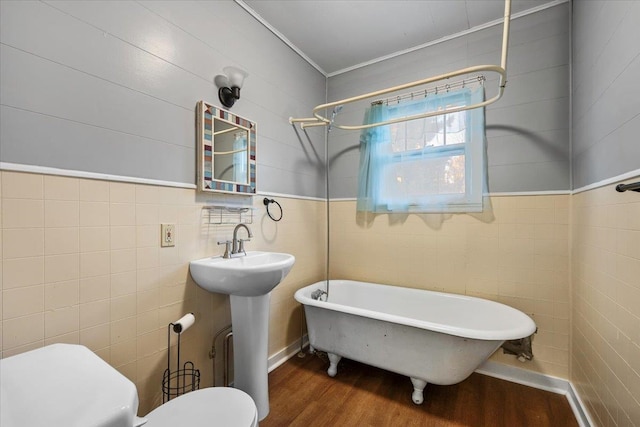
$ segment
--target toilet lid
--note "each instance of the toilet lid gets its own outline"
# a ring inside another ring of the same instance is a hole
[[[50,427],[55,426],[74,427],[97,426],[104,427],[133,426],[139,402],[135,385],[86,347],[78,345],[62,344],[54,344],[0,360],[0,427]]]
[[[148,421],[143,427],[169,427],[182,426],[196,427],[217,425],[228,427],[250,427],[257,426],[257,408],[252,398],[243,391],[228,387],[211,387],[188,393],[173,399],[157,408],[145,417]]]

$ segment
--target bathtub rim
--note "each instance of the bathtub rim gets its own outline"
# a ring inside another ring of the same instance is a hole
[[[297,290],[294,295],[295,300],[302,304],[380,320],[419,328],[470,339],[487,340],[510,340],[523,338],[532,335],[537,329],[535,322],[528,315],[517,309],[502,303],[478,297],[400,286],[396,286],[355,280],[331,279],[320,281]],[[512,313],[514,317],[509,329],[497,330],[477,329],[457,327],[445,324],[415,319],[407,317],[370,310],[324,301],[315,300],[310,297],[311,293],[319,287],[325,290],[327,281],[333,284],[341,283],[358,283],[393,288],[398,288],[429,293],[468,301],[482,301],[498,305]]]

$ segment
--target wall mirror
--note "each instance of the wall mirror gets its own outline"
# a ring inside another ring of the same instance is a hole
[[[203,101],[197,103],[197,109],[198,189],[202,191],[249,194],[256,194],[256,124],[246,119]]]

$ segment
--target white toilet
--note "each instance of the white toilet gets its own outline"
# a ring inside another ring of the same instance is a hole
[[[167,427],[184,426],[195,427],[217,425],[233,427],[258,427],[258,417],[256,405],[248,394],[236,389],[224,387],[207,388],[191,392],[173,399],[142,418],[136,416],[139,402],[135,385],[83,345],[56,344],[0,360],[0,427],[44,426],[89,427]]]

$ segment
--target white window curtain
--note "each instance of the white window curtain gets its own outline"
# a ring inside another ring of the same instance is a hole
[[[388,212],[477,212],[482,211],[483,190],[486,184],[484,108],[468,110],[362,130],[361,139],[358,200],[357,205],[358,211],[381,213]],[[444,111],[451,108],[481,102],[484,98],[484,91],[482,86],[474,89],[467,88],[433,95],[420,99],[401,102],[395,105],[373,104],[365,113],[364,123],[371,123],[433,111]]]

